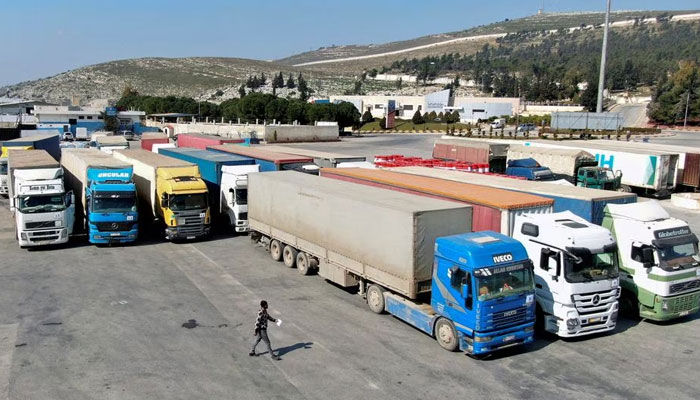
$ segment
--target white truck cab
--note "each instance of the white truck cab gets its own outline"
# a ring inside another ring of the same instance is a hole
[[[524,214],[516,217],[513,237],[523,244],[534,263],[538,320],[545,330],[561,337],[575,337],[608,331],[615,328],[618,314],[619,280],[617,245],[609,230],[589,222],[569,211],[549,214]]]
[[[626,308],[643,318],[659,321],[674,319],[698,312],[700,308],[700,257],[698,253],[698,239],[686,222],[669,216],[665,209],[656,200],[623,205],[607,204],[603,225],[611,230],[618,241],[620,250],[619,255],[623,296],[622,301]]]
[[[220,210],[221,214],[226,214],[229,218],[232,227],[238,232],[249,232],[247,195],[248,185],[248,173],[259,172],[260,165],[228,165],[222,167]]]

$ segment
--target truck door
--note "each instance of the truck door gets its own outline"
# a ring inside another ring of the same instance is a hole
[[[471,313],[474,296],[472,278],[466,267],[445,259],[440,258],[438,261],[438,267],[434,273],[433,285],[432,302],[433,309],[441,315],[450,319],[457,324],[468,326],[472,325],[468,320],[468,314]]]
[[[73,192],[69,191],[66,195],[67,208],[66,209],[66,224],[67,232],[68,236],[72,235],[75,221],[75,196]]]

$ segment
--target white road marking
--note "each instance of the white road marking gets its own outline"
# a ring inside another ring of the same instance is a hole
[[[0,325],[0,400],[5,400],[9,399],[9,385],[12,361],[14,351],[17,337],[17,333],[19,324],[4,325]]]

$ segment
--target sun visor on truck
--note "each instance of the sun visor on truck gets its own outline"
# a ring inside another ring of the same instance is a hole
[[[697,243],[698,239],[696,235],[692,233],[691,234],[668,238],[652,240],[652,245],[658,248],[662,248],[674,246],[683,244],[692,243]]]

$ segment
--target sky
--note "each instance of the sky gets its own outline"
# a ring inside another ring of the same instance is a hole
[[[119,59],[146,57],[220,56],[272,60],[330,45],[381,43],[418,37],[430,34],[463,30],[471,27],[534,14],[542,5],[542,0],[422,0],[246,0],[123,0],[117,1],[95,0],[44,0],[22,1],[0,0],[0,35],[3,39],[0,48],[0,86],[51,76],[77,67]],[[700,8],[696,0],[665,0],[662,4],[657,0],[613,0],[613,10],[633,10],[652,9],[683,10]],[[581,11],[604,11],[605,0],[544,0],[545,11],[550,12]]]

